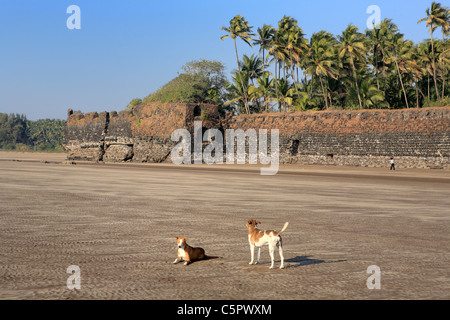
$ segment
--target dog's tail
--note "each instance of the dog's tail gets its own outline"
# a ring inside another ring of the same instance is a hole
[[[289,223],[290,222],[286,222],[283,227],[279,232],[278,230],[278,234],[280,234],[288,227]]]

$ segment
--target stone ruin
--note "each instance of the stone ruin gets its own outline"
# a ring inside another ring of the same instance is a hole
[[[279,153],[280,164],[320,165],[338,165],[372,167],[388,167],[390,157],[394,157],[399,168],[431,168],[450,169],[450,128],[450,107],[392,110],[342,110],[290,113],[279,113],[220,116],[217,106],[208,104],[151,103],[137,106],[130,110],[118,112],[107,112],[75,113],[69,108],[64,140],[68,160],[78,160],[102,162],[150,162],[154,163],[171,162],[171,151],[177,143],[171,140],[171,134],[176,129],[194,130],[194,121],[202,121],[203,130],[214,128],[223,132],[228,129],[268,129],[278,129],[280,134]]]

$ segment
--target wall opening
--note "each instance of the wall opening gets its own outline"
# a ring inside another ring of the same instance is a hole
[[[200,106],[196,105],[198,106],[195,106],[194,111],[194,117],[198,117],[201,116],[201,111],[202,111]]]
[[[300,141],[298,140],[292,140],[291,149],[290,147],[290,152],[291,156],[296,156],[298,154]]]

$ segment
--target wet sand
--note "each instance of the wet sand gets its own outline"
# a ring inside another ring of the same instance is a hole
[[[0,299],[328,299],[450,299],[450,283],[449,251],[450,243],[450,171],[400,169],[393,173],[386,169],[310,166],[283,166],[276,176],[260,176],[258,166],[176,166],[164,164],[93,164],[78,162],[74,165],[65,161],[65,154],[0,152]],[[275,251],[276,269],[269,271],[270,261],[267,247],[261,250],[261,265],[249,265],[250,255],[245,220],[250,217],[261,220],[260,229],[280,229],[287,220],[290,224],[283,234],[285,269],[279,270],[279,256]],[[197,262],[187,266],[172,263],[176,257],[175,236],[188,237],[190,245],[204,248],[207,254],[224,258]],[[71,265],[79,265],[81,273],[81,290],[69,290],[66,285],[69,275],[65,270]],[[366,271],[372,264],[381,268],[381,290],[368,290],[366,283],[369,275]]]

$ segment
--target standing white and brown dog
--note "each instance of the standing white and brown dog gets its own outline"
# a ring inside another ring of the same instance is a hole
[[[280,269],[284,268],[284,259],[282,245],[282,240],[280,235],[287,227],[289,223],[287,221],[281,230],[277,231],[271,230],[267,230],[263,231],[256,228],[257,224],[260,224],[260,222],[254,219],[247,219],[246,226],[248,227],[249,233],[248,235],[251,253],[251,262],[248,264],[255,264],[259,263],[260,255],[260,250],[262,246],[267,245],[269,246],[269,252],[271,259],[271,264],[270,269],[274,269],[274,251],[275,247],[278,247],[281,263]],[[257,249],[257,258],[255,262],[254,258],[254,252],[255,246]]]

